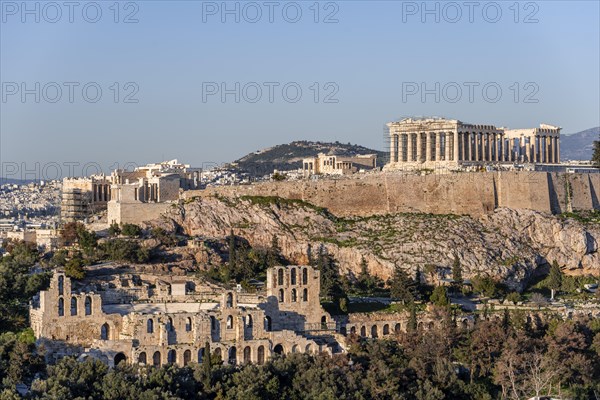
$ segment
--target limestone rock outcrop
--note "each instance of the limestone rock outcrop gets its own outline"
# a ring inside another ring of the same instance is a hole
[[[325,210],[302,201],[263,197],[220,198],[215,196],[190,200],[170,209],[157,224],[170,231],[179,230],[189,235],[221,239],[233,230],[235,234],[246,238],[252,246],[269,247],[273,235],[277,236],[284,256],[293,263],[306,263],[310,249],[315,252],[322,245],[335,257],[343,273],[359,274],[361,258],[366,258],[370,272],[384,279],[390,276],[395,263],[413,271],[426,265],[434,265],[443,277],[445,272],[450,278],[450,269],[455,256],[459,258],[466,278],[482,273],[502,280],[518,290],[529,278],[546,270],[555,259],[567,274],[600,274],[600,225],[528,210],[498,209],[493,213],[479,217],[415,213],[403,213],[365,217],[338,217]]]

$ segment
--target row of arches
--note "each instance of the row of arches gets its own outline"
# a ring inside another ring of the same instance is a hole
[[[74,296],[70,300],[70,316],[77,316],[79,313],[78,298]],[[88,316],[92,314],[92,300],[90,296],[86,296],[84,300],[84,315]],[[59,297],[57,307],[58,316],[65,316],[65,300],[63,297]]]
[[[292,267],[290,270],[290,285],[298,285],[299,277],[297,273],[297,268]],[[277,273],[276,286],[284,286],[284,274],[285,268],[278,268]],[[301,274],[300,285],[308,285],[308,268],[304,268],[298,268],[301,270]]]
[[[146,322],[146,333],[150,334],[154,333],[155,329],[155,324],[153,318],[149,318]],[[165,325],[167,332],[174,332],[175,328],[172,317],[168,317]],[[185,331],[188,332],[192,331],[192,317],[187,317],[185,321]]]
[[[149,359],[150,355],[144,351],[140,352],[137,359],[138,363],[143,364],[150,364],[157,367],[163,365],[163,360],[168,364],[177,364],[185,366],[192,362],[203,363],[205,360],[205,354],[204,347],[196,352],[192,352],[190,348],[179,352],[174,349],[169,349],[164,358],[161,351],[155,351]],[[241,360],[244,364],[247,364],[255,362],[260,365],[264,364],[266,360],[267,350],[263,344],[254,349],[249,346],[245,346],[242,351]],[[215,348],[212,353],[214,357],[217,357],[231,365],[238,365],[238,351],[236,346],[232,346],[225,350],[219,347]],[[252,357],[255,353],[255,358]]]
[[[291,290],[290,295],[290,301],[293,302],[298,302],[298,293],[295,288]],[[278,301],[281,303],[285,302],[285,294],[284,289],[279,289],[278,296]],[[307,302],[308,300],[308,290],[309,289],[305,288],[302,290],[301,301],[303,302]]]

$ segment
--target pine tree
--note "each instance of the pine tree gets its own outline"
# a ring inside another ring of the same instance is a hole
[[[410,303],[414,301],[416,296],[416,286],[415,282],[411,280],[403,268],[400,267],[396,264],[394,267],[393,275],[389,282],[390,290],[390,294],[392,298],[402,301],[405,304]]]
[[[592,158],[592,163],[595,167],[600,168],[600,140],[596,141],[594,141],[594,148]]]
[[[555,292],[561,288],[562,282],[562,272],[556,260],[554,260],[551,265],[550,271],[547,280],[547,285],[551,290],[551,300],[554,300]]]
[[[232,229],[229,236],[229,255],[228,266],[224,272],[224,281],[229,281],[234,273],[236,269],[237,258],[236,239]]]
[[[416,305],[413,303],[411,303],[410,308],[410,314],[409,319],[407,323],[407,330],[410,334],[411,333],[415,332],[417,328],[417,322]]]
[[[204,348],[204,356],[202,361],[203,365],[203,378],[205,389],[206,391],[211,387],[212,369],[211,353],[210,346],[209,342],[206,342]]]
[[[368,267],[366,260],[363,255],[361,259],[360,268],[360,272],[358,278],[358,285],[361,290],[366,291],[370,291],[372,288],[372,280],[369,272]]]
[[[444,307],[448,307],[450,304],[446,288],[445,286],[437,286],[434,290],[430,298],[430,301],[437,306]]]
[[[459,259],[457,255],[455,255],[452,268],[452,275],[454,283],[457,288],[461,288],[464,282],[462,274],[462,267],[460,263]]]
[[[277,236],[273,234],[271,242],[271,247],[268,253],[267,262],[269,267],[273,267],[279,265],[281,265],[282,261],[281,253],[281,249],[279,245]]]

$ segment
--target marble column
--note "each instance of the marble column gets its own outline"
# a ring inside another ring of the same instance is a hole
[[[413,133],[408,133],[407,142],[407,161],[410,162],[414,161],[413,158]]]
[[[419,132],[417,134],[417,144],[416,142],[417,147],[416,152],[417,158],[417,162],[422,162],[422,134],[423,133]]]
[[[390,148],[389,146],[390,152],[390,162],[394,162],[396,161],[395,150],[395,139],[396,135],[392,135],[394,134],[390,135]]]
[[[452,133],[452,142],[453,146],[452,159],[453,161],[457,162],[460,160],[459,153],[459,135],[458,131],[456,131]]]
[[[452,133],[448,132],[444,132],[446,133],[443,133],[445,140],[444,155],[444,159],[446,162],[450,161],[451,157],[451,144],[453,147],[452,140]]]
[[[493,161],[493,139],[493,135],[489,133],[486,134],[487,150],[487,161],[489,162]]]
[[[426,140],[425,157],[425,161],[427,162],[431,161],[431,134],[430,132],[426,132]]]
[[[475,132],[477,133],[474,133],[474,161],[479,161],[479,155],[480,151],[479,146],[479,133]]]
[[[439,132],[436,132],[435,135],[435,158],[434,156],[435,161],[439,162],[441,159],[441,141],[443,133]]]

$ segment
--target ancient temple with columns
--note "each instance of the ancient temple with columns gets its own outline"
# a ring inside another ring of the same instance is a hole
[[[406,118],[399,121],[391,122],[386,125],[389,142],[390,161],[384,168],[388,170],[401,169],[457,168],[476,165],[489,165],[507,163],[535,163],[558,164],[560,159],[560,127],[543,124],[538,128],[510,130],[492,125],[470,124],[443,118]]]

